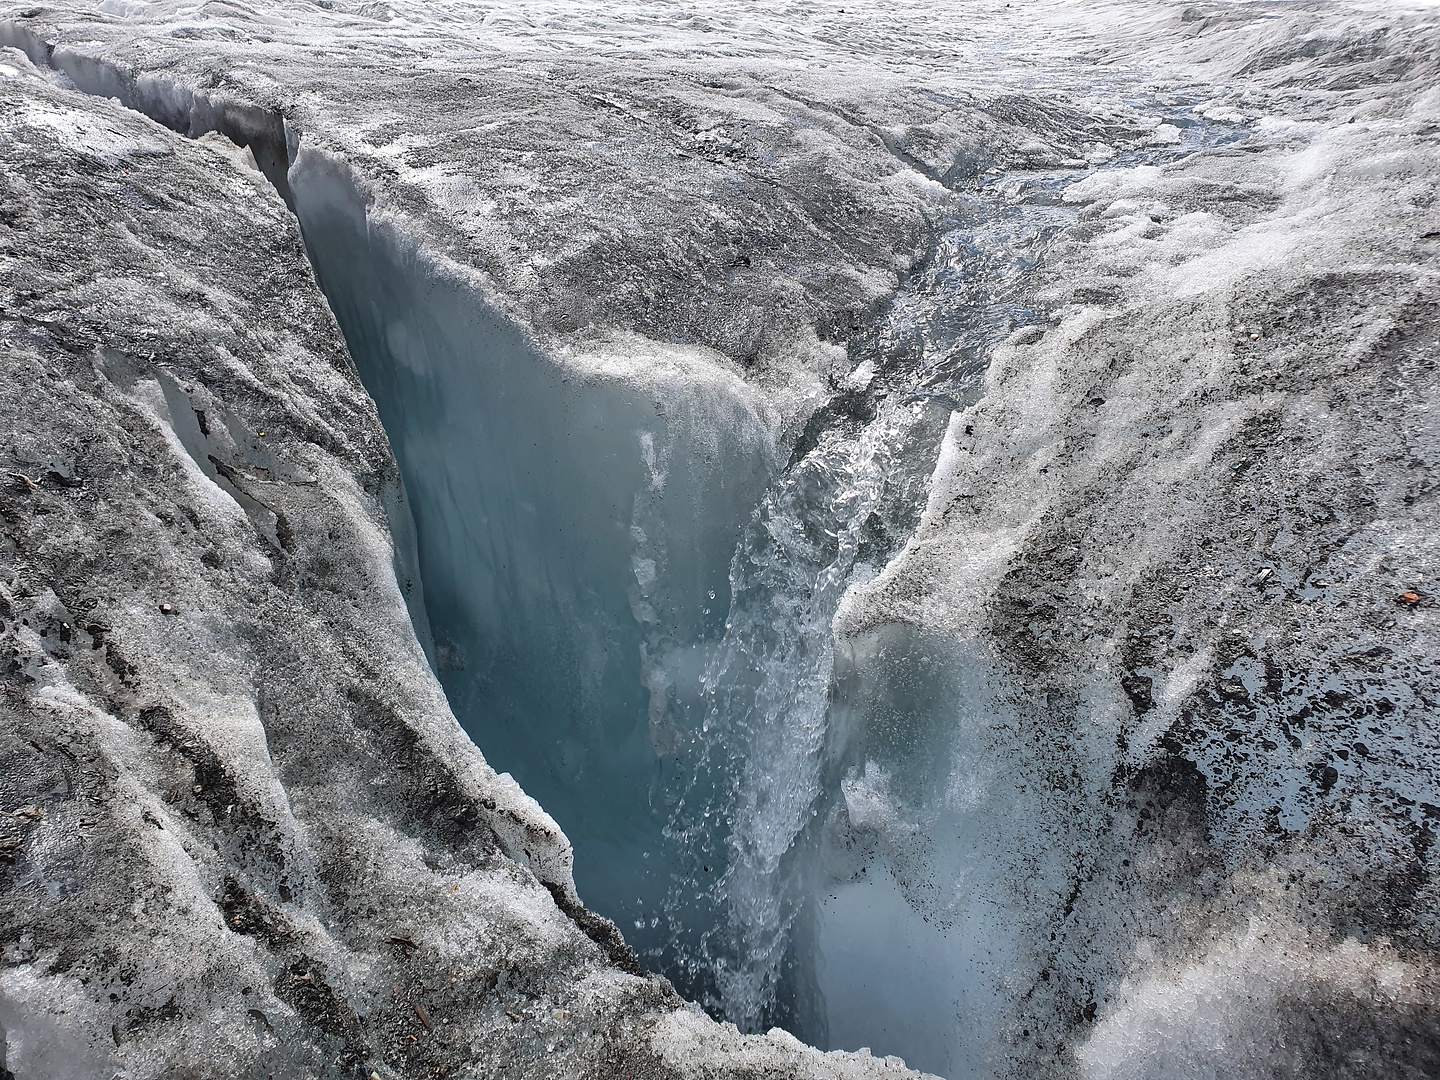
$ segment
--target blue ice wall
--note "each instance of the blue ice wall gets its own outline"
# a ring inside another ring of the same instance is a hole
[[[574,844],[576,885],[585,904],[619,923],[631,944],[654,964],[669,930],[653,922],[677,870],[674,843],[665,836],[675,751],[675,717],[698,692],[705,649],[722,631],[729,600],[729,564],[741,527],[774,468],[773,437],[738,378],[696,369],[643,342],[608,344],[603,361],[557,362],[544,354],[471,283],[451,277],[367,221],[365,205],[344,174],[303,156],[291,175],[297,209],[318,275],[395,449],[412,507],[438,673],[456,716],[496,769],[511,772],[560,824]]]

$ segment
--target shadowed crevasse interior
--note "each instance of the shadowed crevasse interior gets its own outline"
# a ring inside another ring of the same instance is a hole
[[[752,1031],[778,1024],[821,1046],[871,1047],[948,1076],[990,1067],[1006,996],[975,972],[1028,967],[1023,941],[1037,930],[984,899],[1034,836],[1034,808],[1023,783],[996,776],[957,814],[946,809],[957,767],[991,775],[985,664],[937,638],[894,626],[836,648],[830,622],[848,585],[878,572],[913,527],[957,386],[970,388],[993,340],[1035,317],[1016,301],[1015,286],[1063,218],[1043,200],[1010,210],[979,198],[939,245],[917,290],[921,309],[964,313],[947,332],[899,303],[861,351],[888,374],[850,389],[855,415],[835,416],[780,471],[772,431],[753,392],[709,355],[685,367],[685,350],[626,338],[592,342],[585,356],[548,357],[467,281],[375,219],[342,164],[303,150],[288,175],[315,270],[394,445],[413,511],[436,668],[456,716],[496,768],[508,770],[556,819],[574,844],[576,885],[585,904],[617,922],[644,962],[715,1013]],[[987,883],[935,906],[935,879]]]
[[[615,365],[564,366],[545,356],[470,283],[459,280],[367,220],[364,201],[344,173],[316,154],[302,154],[290,174],[295,203],[313,264],[399,459],[415,523],[436,669],[458,719],[497,769],[510,772],[559,823],[574,844],[576,883],[585,905],[617,921],[641,955],[658,956],[668,931],[636,916],[660,908],[675,868],[664,833],[676,738],[671,717],[679,698],[697,697],[706,648],[722,633],[729,597],[728,566],[741,526],[774,468],[773,434],[738,377],[684,371],[685,356],[658,355],[642,341],[615,341]]]

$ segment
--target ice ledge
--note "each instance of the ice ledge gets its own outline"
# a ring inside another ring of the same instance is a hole
[[[763,1035],[741,1035],[733,1024],[716,1024],[694,1007],[672,1011],[657,1023],[651,1040],[663,1063],[687,1080],[711,1076],[714,1069],[740,1074],[758,1067],[778,1076],[817,1076],[812,1070],[818,1065],[812,1049],[778,1027]],[[836,1051],[824,1056],[824,1076],[842,1080],[935,1078],[909,1070],[899,1057],[875,1058],[867,1048],[854,1052]]]

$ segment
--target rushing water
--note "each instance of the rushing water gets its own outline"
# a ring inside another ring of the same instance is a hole
[[[746,1028],[795,1019],[792,1001],[804,978],[802,958],[789,956],[792,925],[805,902],[808,868],[800,838],[818,811],[835,642],[829,625],[847,587],[876,573],[913,529],[948,417],[976,388],[989,348],[1035,316],[1024,306],[1022,284],[1052,235],[1074,216],[1067,209],[1004,195],[997,183],[965,199],[964,211],[859,350],[855,373],[824,415],[825,424],[772,484],[755,511],[730,566],[731,604],[723,638],[700,676],[704,703],[684,723],[684,776],[666,834],[681,849],[695,853],[666,901],[672,932],[681,935],[698,900],[720,916],[697,940],[683,943],[683,964],[708,1005]]]
[[[1035,193],[1050,190],[1057,180],[1036,178],[1021,184],[997,181],[964,198],[962,208],[926,263],[853,355],[857,369],[794,458],[763,496],[730,565],[731,604],[723,639],[701,675],[703,702],[683,724],[685,768],[666,836],[693,857],[667,897],[666,913],[688,986],[714,1010],[750,1030],[781,1022],[804,1030],[814,1025],[803,1002],[817,994],[805,956],[795,955],[793,927],[812,895],[814,843],[805,840],[820,810],[834,658],[831,622],[846,588],[877,573],[913,529],[949,414],[975,395],[988,353],[997,341],[1037,317],[1025,306],[1024,283],[1052,237],[1073,218],[1073,211]],[[683,938],[697,902],[716,912],[715,922],[693,940]],[[656,954],[651,960],[670,968],[676,961]]]
[[[949,416],[977,398],[991,350],[1008,336],[1045,320],[1031,305],[1034,276],[1049,246],[1077,223],[1077,207],[1064,203],[1063,190],[1091,170],[996,175],[957,195],[954,215],[928,258],[903,284],[886,313],[850,351],[854,369],[757,506],[730,565],[731,603],[724,634],[700,676],[700,701],[679,720],[682,747],[666,833],[683,866],[656,921],[667,924],[666,944],[646,957],[717,1013],[753,1031],[777,1022],[821,1043],[847,1044],[846,1033],[825,1030],[827,976],[820,970],[813,933],[800,931],[828,884],[819,863],[821,819],[836,797],[834,762],[844,754],[843,734],[834,730],[835,643],[830,625],[846,589],[875,575],[914,529]],[[1178,146],[1118,158],[1110,168],[1164,160],[1234,137],[1228,127],[1196,124],[1182,114],[1168,118],[1184,133]],[[893,1045],[875,1048],[916,1057],[903,1032]],[[712,914],[695,932],[697,908]],[[852,769],[841,784],[866,780]]]

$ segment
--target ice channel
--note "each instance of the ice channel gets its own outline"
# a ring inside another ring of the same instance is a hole
[[[991,347],[1042,316],[1026,307],[1028,275],[1076,214],[1058,195],[1080,172],[993,177],[963,197],[933,251],[850,355],[856,368],[781,460],[759,399],[708,361],[633,341],[614,341],[615,362],[563,366],[546,357],[469,282],[374,220],[342,167],[303,152],[288,177],[314,266],[396,449],[413,509],[436,668],[457,716],[496,767],[510,772],[559,821],[576,848],[576,881],[584,903],[617,922],[646,965],[713,1012],[754,1031],[778,1024],[821,1046],[868,1047],[951,1077],[985,1073],[1005,988],[975,973],[1024,969],[1024,921],[996,907],[985,883],[1042,829],[1019,781],[1007,782],[980,750],[989,716],[967,714],[966,702],[982,700],[966,657],[916,631],[881,630],[837,648],[830,624],[846,588],[877,573],[913,529],[950,414],[976,395]],[[1225,135],[1176,116],[1185,148]],[[977,798],[954,800],[955,784],[971,784]]]

